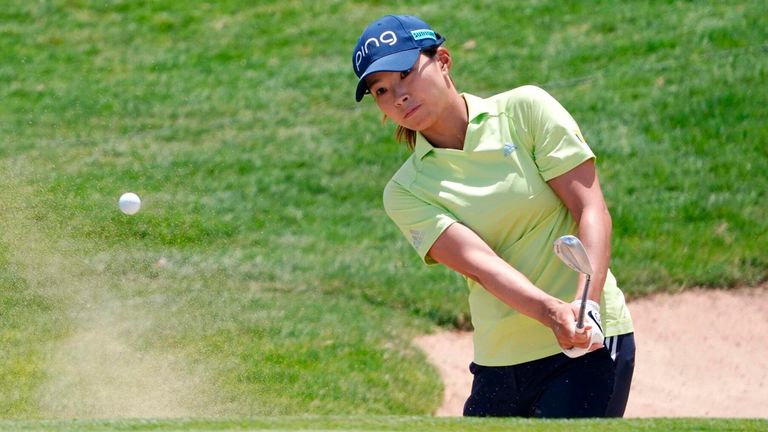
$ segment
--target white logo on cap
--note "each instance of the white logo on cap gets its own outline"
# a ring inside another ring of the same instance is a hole
[[[380,42],[388,45],[392,46],[396,44],[398,40],[396,34],[392,31],[388,30],[380,34],[379,38],[370,38],[366,40],[361,49],[358,50],[355,54],[355,67],[359,72],[359,66],[364,56],[368,55],[369,51],[368,47],[369,43],[374,43],[376,47],[381,46]]]

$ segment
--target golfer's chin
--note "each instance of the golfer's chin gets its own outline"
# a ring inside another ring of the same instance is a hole
[[[434,122],[423,120],[419,121],[415,121],[405,122],[401,125],[406,128],[420,133],[425,136],[430,136],[430,132],[434,127]]]

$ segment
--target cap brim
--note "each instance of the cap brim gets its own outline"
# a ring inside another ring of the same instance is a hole
[[[358,83],[356,91],[356,101],[360,102],[363,98],[367,90],[366,77],[374,73],[381,72],[400,72],[408,70],[414,65],[418,58],[421,51],[419,48],[398,52],[379,59],[372,63],[361,76]]]

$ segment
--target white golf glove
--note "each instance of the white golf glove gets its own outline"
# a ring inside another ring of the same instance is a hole
[[[576,358],[588,353],[592,344],[602,344],[604,341],[604,336],[601,323],[600,314],[600,308],[599,304],[591,300],[588,300],[585,310],[584,327],[591,326],[591,339],[590,346],[583,348],[579,348],[575,347],[570,349],[562,349],[563,353],[572,358]],[[578,306],[581,306],[581,300],[576,300],[571,303]]]

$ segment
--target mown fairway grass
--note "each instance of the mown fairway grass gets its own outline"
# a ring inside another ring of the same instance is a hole
[[[408,340],[436,326],[466,326],[468,320],[462,279],[441,268],[426,270],[381,211],[381,187],[408,153],[391,141],[392,124],[383,125],[371,101],[355,104],[349,50],[367,21],[388,12],[419,14],[446,35],[454,54],[454,78],[460,89],[485,96],[524,84],[538,84],[556,96],[574,115],[599,158],[600,173],[614,221],[614,270],[629,297],[699,285],[716,287],[757,284],[768,279],[766,192],[768,164],[768,32],[764,2],[526,2],[522,3],[450,1],[367,5],[348,2],[270,2],[7,1],[0,9],[0,222],[0,416],[8,419],[121,417],[148,412],[154,416],[426,415],[440,403],[439,379]],[[268,428],[247,423],[82,423],[82,427],[184,429]],[[131,218],[117,212],[116,198],[129,189],[144,198],[143,211]],[[426,430],[473,430],[467,420],[419,420]],[[2,427],[57,428],[62,424],[2,423]],[[300,420],[275,420],[286,429],[308,427]],[[409,428],[397,419],[368,429]],[[632,427],[660,430],[655,423],[638,421]],[[737,422],[717,426],[750,427],[757,423]]]
[[[409,432],[413,431],[428,432],[497,432],[513,430],[523,432],[577,432],[584,431],[609,432],[621,430],[634,431],[679,431],[702,432],[765,431],[766,421],[756,420],[712,419],[582,420],[476,419],[462,419],[411,417],[406,416],[388,417],[340,417],[328,416],[318,417],[268,417],[255,419],[223,420],[161,420],[28,422],[30,421],[0,422],[0,431],[7,430],[31,431],[35,430],[86,431],[226,431],[244,430],[257,431],[368,431]]]

